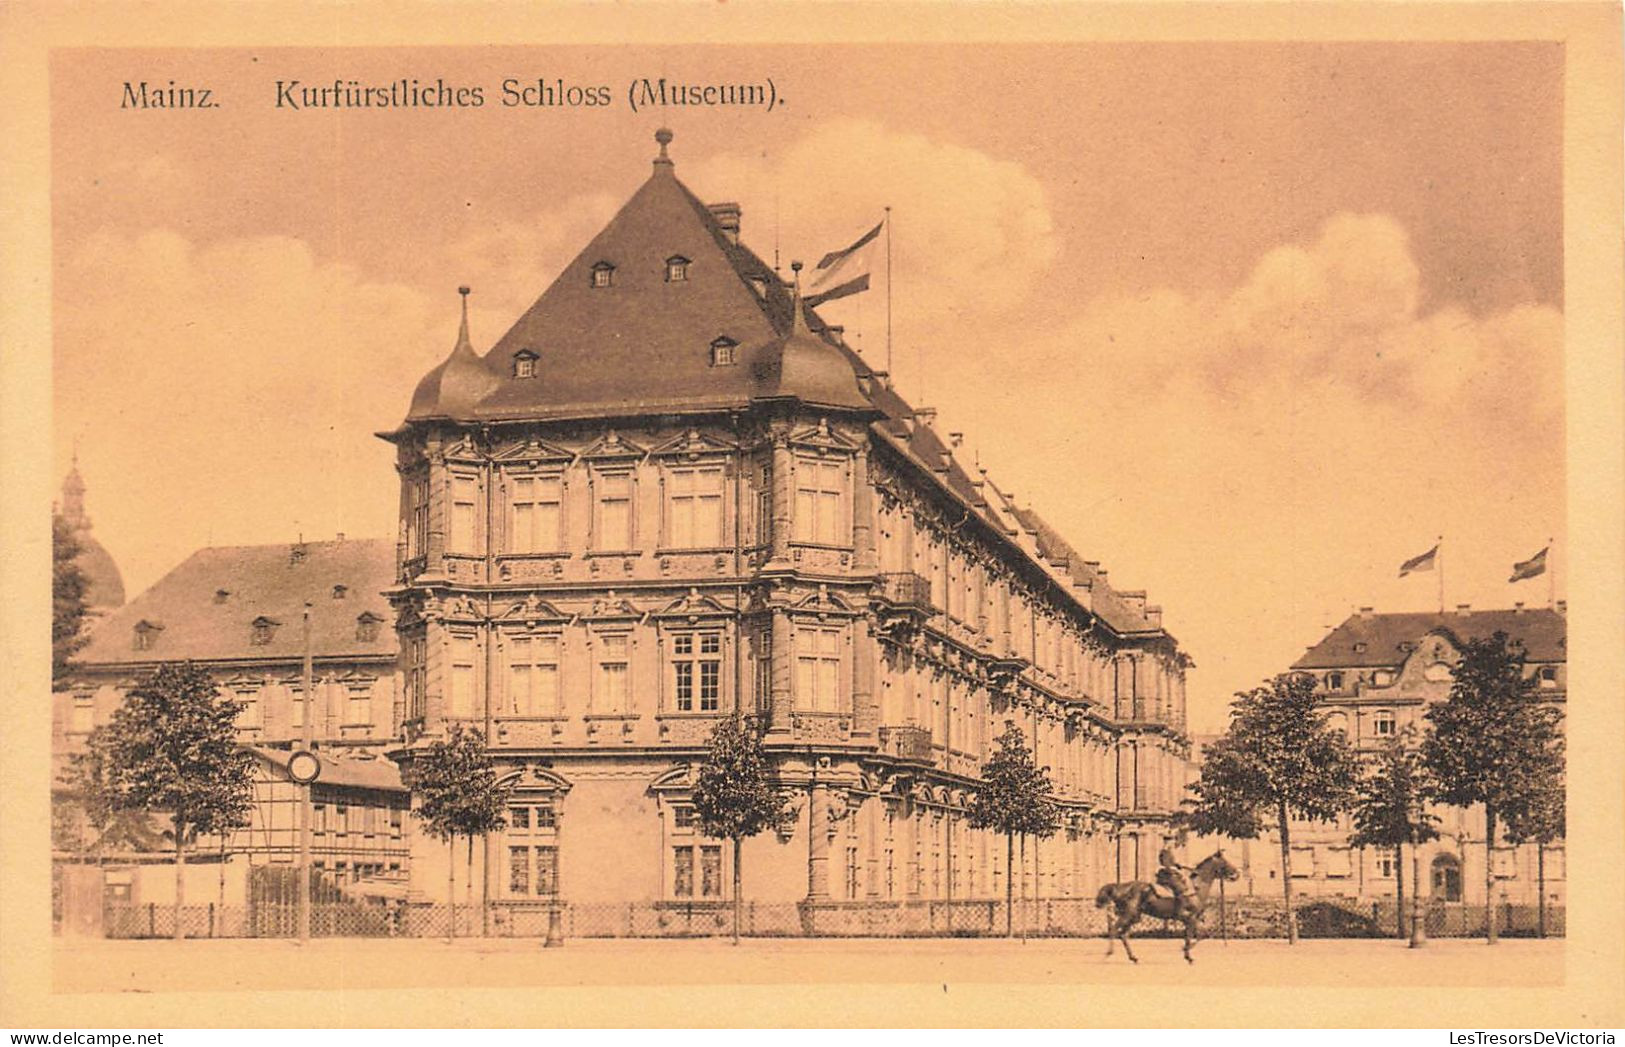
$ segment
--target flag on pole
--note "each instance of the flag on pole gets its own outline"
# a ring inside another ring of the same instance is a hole
[[[847,247],[824,255],[817,264],[809,288],[807,303],[814,306],[821,303],[855,294],[868,289],[870,281],[868,254],[871,246],[879,236],[885,225],[884,219]]]
[[[1434,570],[1436,566],[1437,556],[1440,547],[1436,544],[1433,548],[1424,553],[1405,561],[1399,568],[1399,577],[1403,578],[1409,573]]]
[[[1508,583],[1513,583],[1540,575],[1546,572],[1547,566],[1546,562],[1549,546],[1527,560],[1515,563]]]

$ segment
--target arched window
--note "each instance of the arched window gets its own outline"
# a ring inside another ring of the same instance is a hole
[[[514,354],[513,375],[517,378],[534,378],[537,374],[537,366],[538,354],[529,349],[522,349]]]
[[[732,339],[722,335],[710,343],[711,357],[711,366],[731,366],[737,364],[737,343]]]
[[[665,260],[666,274],[665,278],[667,282],[683,282],[687,280],[688,270],[691,263],[689,259],[680,255],[674,255]]]
[[[591,266],[591,287],[596,288],[606,288],[612,286],[613,282],[614,265],[606,261],[600,261]]]

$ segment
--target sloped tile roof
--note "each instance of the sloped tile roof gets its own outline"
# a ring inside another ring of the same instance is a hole
[[[1398,667],[1411,652],[1401,645],[1413,645],[1437,629],[1448,633],[1456,642],[1485,638],[1498,631],[1523,644],[1530,662],[1566,662],[1566,616],[1550,608],[1446,612],[1367,613],[1354,615],[1341,623],[1291,666],[1302,670],[1336,668]]]
[[[398,765],[386,758],[358,759],[341,755],[332,750],[324,750],[316,753],[321,762],[321,769],[317,784],[407,793]],[[285,772],[292,751],[254,746],[249,749],[278,772]]]
[[[340,541],[207,548],[197,551],[135,599],[98,621],[76,660],[89,667],[122,663],[180,660],[299,660],[303,653],[301,614],[306,600],[312,603],[312,647],[316,658],[355,657],[393,658],[397,651],[392,611],[380,592],[395,582],[395,543],[379,539],[348,539]],[[133,633],[142,621],[158,627],[150,650],[134,650]],[[357,618],[368,613],[380,619],[375,640],[358,640]],[[270,623],[268,642],[253,643],[253,623],[259,618]],[[344,599],[333,598],[336,586],[344,586]]]

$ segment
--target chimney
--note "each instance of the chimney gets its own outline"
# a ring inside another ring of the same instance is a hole
[[[1467,616],[1470,612],[1470,604],[1458,604],[1456,607],[1456,614],[1459,616]]]
[[[1566,600],[1557,600],[1555,603],[1555,609],[1560,614],[1566,614]]]
[[[844,344],[844,325],[826,325],[825,332],[833,337],[837,343]]]
[[[1525,603],[1521,601],[1514,602],[1514,613],[1517,614],[1522,613],[1525,607]]]
[[[881,387],[889,389],[891,387],[889,371],[881,370],[872,371],[873,378],[878,382]]]
[[[937,409],[933,407],[921,407],[915,409],[914,414],[917,421],[922,425],[928,428],[932,428],[936,419]]]
[[[1374,608],[1369,606],[1358,607],[1358,617],[1363,619],[1372,617]]]
[[[337,541],[342,543],[345,539],[345,532],[337,532],[336,539]]]
[[[1163,610],[1160,606],[1148,605],[1145,609],[1145,616],[1152,625],[1160,628],[1162,624],[1162,616]]]
[[[730,244],[738,245],[740,238],[740,230],[742,213],[740,205],[735,202],[724,202],[707,205],[709,210],[720,227]]]
[[[951,448],[957,449],[962,445],[964,437],[964,432],[951,432],[949,435]]]

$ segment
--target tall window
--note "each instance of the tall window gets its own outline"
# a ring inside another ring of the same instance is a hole
[[[1373,715],[1373,733],[1380,738],[1392,738],[1396,733],[1396,717],[1394,712],[1390,710],[1378,710]]]
[[[560,551],[562,544],[562,478],[555,476],[515,476],[511,481],[509,530],[507,545],[508,551],[516,553],[542,553]]]
[[[595,485],[597,504],[597,526],[595,536],[595,548],[602,550],[630,550],[634,547],[633,486],[633,479],[630,473],[611,473],[598,475]]]
[[[509,806],[507,814],[508,866],[508,895],[518,897],[557,895],[558,889],[557,811],[550,803],[523,803]]]
[[[715,548],[723,545],[723,499],[724,477],[721,465],[695,468],[674,468],[668,474],[668,544],[674,548]]]
[[[803,627],[797,630],[796,659],[796,699],[798,707],[819,712],[834,712],[839,710],[839,682],[841,662],[841,630],[830,628]]]
[[[347,689],[345,723],[351,725],[372,725],[372,687],[370,683],[351,684]]]
[[[842,525],[845,462],[805,458],[796,462],[796,500],[795,537],[799,541],[833,544],[845,544],[847,531]]]
[[[235,700],[241,707],[235,721],[236,727],[244,729],[257,729],[263,725],[263,709],[259,699],[259,688],[247,687],[236,690],[233,696]]]
[[[88,733],[95,727],[94,720],[94,694],[90,692],[82,692],[73,694],[69,729],[71,733]]]
[[[451,642],[450,687],[449,691],[450,705],[449,715],[454,718],[471,718],[476,715],[475,692],[475,645],[473,637],[455,636]]]
[[[721,657],[721,634],[716,631],[694,634],[680,634],[672,637],[672,655],[674,704],[677,711],[717,711],[720,704]]]
[[[408,663],[407,683],[409,707],[408,718],[416,720],[421,719],[426,715],[426,639],[420,635],[408,641]]]
[[[559,691],[559,662],[560,640],[558,636],[518,636],[508,640],[509,685],[505,713],[518,716],[543,716],[556,715],[560,712]]]
[[[764,715],[771,709],[772,679],[772,635],[768,628],[764,627],[757,636],[755,671],[755,700],[758,713]]]
[[[629,708],[630,675],[629,656],[629,638],[624,635],[599,636],[597,647],[598,653],[597,678],[593,700],[594,712],[606,714],[618,714],[627,712]]]
[[[427,551],[428,521],[429,510],[428,501],[428,479],[424,476],[407,481],[407,555],[409,559],[425,555]]]
[[[684,844],[673,847],[673,895],[679,898],[689,898],[718,899],[722,897],[722,858],[720,845],[697,845]]]
[[[472,553],[477,549],[475,529],[477,484],[476,477],[465,475],[454,475],[452,479],[452,505],[450,535],[448,545],[449,552]]]

